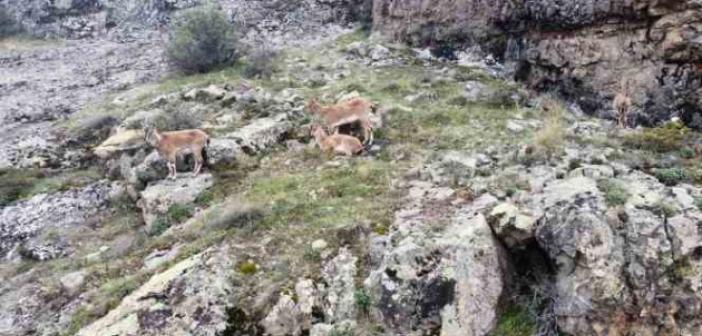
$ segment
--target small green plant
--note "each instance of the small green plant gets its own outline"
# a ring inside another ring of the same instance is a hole
[[[306,246],[305,249],[303,256],[304,260],[314,264],[321,262],[322,258],[320,252],[314,249],[310,246]]]
[[[172,64],[187,73],[204,73],[219,67],[233,64],[239,57],[238,43],[234,30],[225,13],[211,6],[186,10],[176,22],[173,29],[167,49],[167,56]]]
[[[154,236],[158,236],[160,235],[173,225],[178,223],[192,216],[193,212],[192,206],[187,205],[173,204],[164,215],[157,218],[150,228],[149,235]]]
[[[356,306],[359,310],[362,313],[366,315],[370,312],[370,308],[372,304],[372,299],[369,294],[365,291],[361,289],[358,290],[354,292],[354,299]]]
[[[492,333],[492,336],[530,336],[535,334],[536,330],[536,324],[533,318],[525,308],[519,305],[510,305],[501,316],[495,329]]]
[[[695,153],[693,149],[689,147],[684,147],[680,149],[680,156],[685,159],[692,159],[695,155]]]
[[[615,206],[624,205],[631,195],[621,183],[613,179],[606,179],[598,182],[598,188],[604,192],[605,198],[606,203],[610,206]]]
[[[696,207],[700,210],[702,210],[702,197],[696,197],[695,199],[695,203]]]
[[[258,270],[258,265],[254,262],[250,260],[248,261],[240,263],[238,267],[239,272],[245,275],[254,275]]]
[[[664,169],[660,169],[655,172],[655,175],[660,182],[668,186],[672,186],[677,184],[687,179],[687,174],[685,170],[681,168],[668,168]]]
[[[668,218],[673,217],[678,213],[678,211],[674,205],[668,202],[663,201],[661,200],[653,205],[652,210],[653,212],[662,217],[664,217]]]

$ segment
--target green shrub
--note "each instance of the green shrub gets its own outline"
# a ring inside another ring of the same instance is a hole
[[[150,228],[149,235],[156,236],[160,235],[173,225],[179,223],[184,220],[191,217],[193,213],[194,209],[189,205],[185,205],[173,204],[164,215],[157,218]]]
[[[659,201],[653,205],[652,211],[658,215],[662,217],[674,217],[678,212],[677,208],[671,203],[663,201]]]
[[[695,155],[695,153],[693,149],[689,147],[685,147],[680,149],[680,156],[685,159],[690,159],[694,157]]]
[[[702,210],[702,197],[696,197],[695,199],[695,203],[696,207],[700,210]]]
[[[536,323],[527,310],[521,306],[517,305],[510,305],[501,316],[495,329],[492,333],[493,336],[530,336],[536,334]]]
[[[278,53],[272,48],[264,46],[260,46],[252,51],[248,56],[248,60],[243,70],[243,75],[249,78],[269,79],[278,69],[276,64]]]
[[[167,49],[167,56],[172,64],[187,73],[200,73],[207,72],[219,67],[233,64],[239,58],[238,42],[232,25],[228,20],[224,12],[210,6],[196,8],[185,11],[176,22],[172,31]]]
[[[200,111],[183,106],[167,105],[162,112],[156,114],[147,120],[146,124],[159,130],[168,131],[191,129],[200,127],[202,123],[203,117],[202,113]]]
[[[655,175],[660,182],[668,186],[672,186],[677,184],[687,179],[687,174],[685,170],[681,168],[668,168],[664,169],[660,169],[655,172]]]
[[[599,189],[604,192],[605,196],[606,203],[610,206],[617,206],[625,204],[631,195],[629,193],[624,187],[621,183],[613,179],[603,180],[599,181],[598,185]]]
[[[208,218],[206,222],[207,227],[219,230],[233,228],[252,227],[255,222],[263,218],[264,212],[260,207],[234,199],[235,200],[229,200],[224,203],[217,206]]]
[[[247,261],[240,264],[239,264],[238,268],[239,272],[245,275],[254,275],[258,270],[258,266],[255,262],[251,261]]]
[[[354,294],[354,299],[356,306],[359,310],[361,312],[364,314],[368,314],[369,313],[372,302],[370,295],[363,290],[357,290]]]
[[[665,152],[674,151],[682,148],[685,139],[690,130],[683,124],[679,122],[669,123],[661,127],[646,129],[640,132],[628,135],[624,137],[624,145],[632,148],[660,152]]]
[[[9,12],[4,6],[0,6],[0,39],[3,38],[18,34],[21,32],[21,28],[19,24],[13,16]]]

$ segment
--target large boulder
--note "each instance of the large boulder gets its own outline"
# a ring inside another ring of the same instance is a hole
[[[173,205],[188,205],[193,203],[199,195],[212,186],[214,182],[211,174],[204,173],[193,177],[187,177],[183,176],[173,180],[162,180],[156,183],[150,184],[146,189],[141,192],[141,199],[137,205],[142,209],[144,220],[147,226],[151,226],[159,217],[165,215]]]
[[[234,303],[232,297],[233,285],[231,277],[234,261],[230,258],[228,245],[212,247],[180,262],[161,273],[153,275],[149,280],[123,299],[120,304],[103,317],[81,329],[77,334],[82,336],[103,335],[215,335],[224,331],[228,323],[227,309]]]
[[[284,137],[284,135],[292,130],[293,124],[289,121],[290,115],[283,113],[272,117],[260,118],[253,121],[249,124],[231,133],[225,135],[225,138],[235,140],[239,147],[248,154],[253,154],[264,150],[280,142]]]
[[[135,150],[146,145],[143,130],[121,130],[107,139],[93,150],[95,154],[102,159],[106,159],[125,151]]]
[[[445,335],[487,335],[495,326],[498,318],[500,301],[505,293],[505,286],[507,261],[503,250],[482,213],[495,204],[496,200],[488,195],[474,201],[471,205],[457,208],[446,204],[445,199],[452,194],[437,190],[429,184],[414,184],[416,190],[410,190],[406,206],[397,212],[390,237],[376,237],[371,254],[372,272],[364,282],[371,294],[387,328],[397,334],[410,335],[440,334]],[[437,204],[444,204],[444,208],[439,208]]]

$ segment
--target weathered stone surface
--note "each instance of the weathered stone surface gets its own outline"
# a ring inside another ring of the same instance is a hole
[[[288,114],[279,114],[278,116],[257,119],[240,129],[225,136],[227,138],[235,140],[242,150],[249,154],[253,154],[266,149],[278,143],[282,140],[284,135],[292,129],[293,125],[289,120]]]
[[[625,86],[636,107],[631,116],[631,122],[649,125],[666,121],[675,116],[681,117],[687,124],[698,128],[702,127],[699,98],[702,74],[696,65],[702,57],[699,32],[702,20],[699,1],[683,0],[672,3],[648,0],[531,1],[421,0],[381,0],[374,2],[374,29],[394,38],[419,44],[437,46],[435,52],[445,52],[462,45],[481,45],[485,51],[505,59],[515,78],[526,81],[533,88],[545,90],[557,88],[578,103],[586,113],[612,118],[611,99]]]
[[[50,228],[62,228],[82,225],[89,219],[99,214],[106,209],[110,187],[108,182],[103,181],[93,184],[81,189],[72,189],[66,192],[51,194],[41,194],[24,201],[0,209],[0,254],[4,255],[15,247],[18,243],[35,236],[45,229]],[[56,249],[52,244],[45,244],[49,241],[45,241],[25,246],[25,252],[41,260],[61,255],[61,248]]]
[[[498,315],[498,304],[503,295],[506,260],[500,245],[493,235],[482,213],[497,200],[486,196],[477,200],[470,206],[460,209],[445,205],[442,209],[427,198],[409,198],[406,206],[397,212],[391,236],[387,238],[378,238],[371,256],[372,270],[365,283],[372,296],[378,300],[376,308],[380,311],[387,329],[399,334],[418,335],[429,333],[476,335],[486,335],[495,325]],[[432,229],[432,224],[439,222],[446,223],[441,230]],[[424,194],[435,194],[427,190]]]
[[[178,263],[164,272],[154,275],[145,283],[122,300],[120,304],[103,317],[81,329],[77,335],[90,336],[99,335],[214,335],[225,330],[227,325],[227,316],[226,309],[233,304],[231,294],[233,290],[230,277],[235,263],[228,254],[229,248],[225,245],[210,248]]]
[[[167,213],[170,207],[175,204],[182,205],[188,205],[195,201],[199,195],[213,185],[213,178],[211,174],[204,173],[193,177],[179,177],[175,180],[163,180],[148,186],[145,190],[141,192],[141,199],[137,205],[142,209],[144,220],[147,226],[151,226],[158,217]]]
[[[115,134],[114,134],[93,150],[96,155],[102,159],[106,159],[123,151],[132,150],[137,149],[146,145],[144,138],[144,132],[141,130],[124,130]]]

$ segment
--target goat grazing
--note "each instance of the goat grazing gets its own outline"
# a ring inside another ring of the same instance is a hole
[[[363,152],[364,148],[361,142],[355,137],[343,134],[336,134],[328,135],[321,125],[312,125],[312,134],[314,137],[317,144],[324,153],[332,153],[350,156]]]
[[[308,110],[314,114],[319,115],[325,122],[327,126],[333,129],[336,135],[338,132],[338,128],[343,125],[359,122],[364,130],[363,138],[365,144],[370,145],[373,141],[373,125],[370,118],[370,112],[375,109],[375,105],[369,101],[362,98],[358,97],[349,99],[334,105],[324,106],[320,105],[316,98],[311,98],[307,105]]]
[[[168,178],[175,179],[177,170],[176,163],[178,155],[187,152],[192,153],[195,159],[194,175],[198,175],[205,161],[206,154],[206,150],[210,140],[208,135],[203,131],[198,129],[184,130],[168,132],[160,132],[153,128],[145,128],[145,141],[157,150],[162,157],[167,160],[167,164],[169,171]]]

